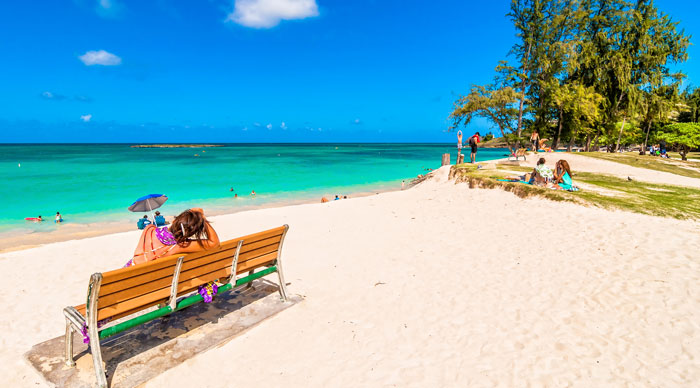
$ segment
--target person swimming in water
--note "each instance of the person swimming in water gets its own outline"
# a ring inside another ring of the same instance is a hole
[[[186,210],[177,216],[169,226],[157,227],[151,224],[145,227],[134,252],[132,259],[128,261],[125,267],[141,264],[163,257],[183,253],[187,253],[219,248],[220,244],[218,235],[204,215],[204,211],[200,207]]]
[[[56,215],[55,219],[55,223],[59,223],[63,222],[62,216],[61,216],[60,212],[57,212]]]

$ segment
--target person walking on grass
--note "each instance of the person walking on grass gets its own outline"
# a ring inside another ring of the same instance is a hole
[[[478,144],[480,140],[480,133],[476,132],[473,136],[469,138],[468,142],[471,148],[471,152],[470,157],[471,162],[473,165],[476,161],[476,155],[478,147]]]
[[[536,153],[538,153],[539,145],[540,141],[539,143],[540,138],[538,133],[536,129],[532,134],[530,139],[532,144],[533,151]]]

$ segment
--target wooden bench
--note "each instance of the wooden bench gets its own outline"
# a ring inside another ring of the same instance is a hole
[[[526,149],[524,148],[520,148],[513,154],[509,157],[509,159],[513,157],[514,157],[516,161],[520,158],[518,157],[523,157],[523,160],[526,160]]]
[[[286,302],[287,292],[281,265],[281,252],[288,225],[223,242],[219,249],[166,257],[143,264],[92,275],[89,282],[87,300],[85,305],[67,307],[63,310],[66,321],[65,346],[66,364],[71,367],[76,366],[73,357],[73,334],[77,332],[89,336],[89,345],[99,388],[108,386],[100,348],[100,340],[203,301],[203,297],[197,293],[198,287],[216,281],[224,284],[218,287],[218,293],[222,293],[274,272],[278,273],[280,297]],[[115,323],[111,322],[132,315],[129,319]],[[106,320],[113,324],[100,325]],[[239,278],[244,272],[249,274]]]

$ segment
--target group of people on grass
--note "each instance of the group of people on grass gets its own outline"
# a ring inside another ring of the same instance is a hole
[[[649,151],[650,155],[654,156],[658,156],[664,158],[670,158],[666,150],[666,143],[664,140],[660,140],[659,144],[649,146]]]
[[[546,165],[546,159],[540,158],[532,172],[521,176],[511,177],[507,177],[506,180],[516,182],[521,182],[537,186],[570,191],[578,191],[578,188],[573,184],[572,175],[569,163],[563,159],[558,160],[555,164],[555,168],[553,169]]]

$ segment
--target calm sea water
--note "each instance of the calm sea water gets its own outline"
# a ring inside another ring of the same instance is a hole
[[[52,221],[56,211],[60,211],[67,223],[88,223],[138,218],[139,214],[131,213],[126,209],[137,197],[152,193],[166,194],[170,199],[160,210],[166,215],[174,215],[189,207],[197,206],[222,212],[246,206],[305,199],[319,199],[324,195],[341,195],[400,187],[400,183],[439,166],[442,153],[451,152],[453,162],[457,154],[454,146],[434,144],[227,144],[222,147],[200,148],[134,148],[121,144],[92,144],[62,145],[0,145],[0,207],[0,232],[24,230],[29,233],[57,228]],[[480,161],[504,157],[505,149],[480,149],[478,155]],[[29,223],[23,219],[40,215],[51,222]],[[255,199],[248,196],[253,189],[257,192]]]

